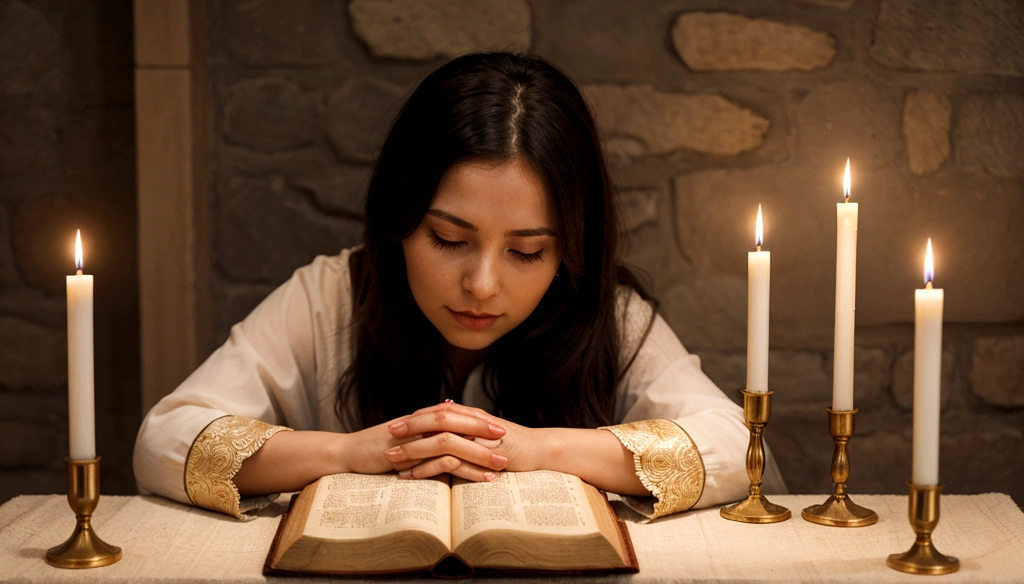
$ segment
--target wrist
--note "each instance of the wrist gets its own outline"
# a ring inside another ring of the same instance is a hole
[[[332,474],[352,472],[353,466],[351,458],[352,454],[352,450],[351,446],[352,442],[351,435],[347,433],[332,433],[332,436],[327,445],[327,454],[326,459],[331,461]]]
[[[536,460],[532,467],[541,470],[549,470],[567,472],[565,461],[567,446],[566,436],[563,428],[539,428],[531,430],[537,434],[535,439],[539,447],[534,449]]]

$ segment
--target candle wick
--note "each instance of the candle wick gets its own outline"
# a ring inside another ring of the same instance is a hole
[[[930,289],[929,290],[933,288],[933,285],[931,280],[929,280],[926,284],[926,289]]]
[[[80,269],[80,268],[76,270],[76,275],[81,276],[83,274],[82,269]]]
[[[850,198],[849,194],[846,194],[844,198],[844,203],[849,203],[849,198]]]
[[[761,246],[760,244],[756,244],[756,250],[754,251],[760,252],[761,250]]]

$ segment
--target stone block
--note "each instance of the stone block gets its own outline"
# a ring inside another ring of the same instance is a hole
[[[314,141],[320,133],[314,102],[304,93],[299,85],[287,79],[273,78],[259,78],[239,81],[228,88],[224,99],[224,136],[229,143],[267,153],[278,152],[298,148]]]
[[[60,65],[60,39],[56,30],[41,13],[31,6],[21,1],[13,1],[0,6],[0,93],[7,95],[35,95],[56,92],[62,87],[62,76]]]
[[[298,186],[312,193],[319,207],[328,213],[340,213],[354,217],[363,217],[365,210],[365,201],[373,168],[366,166],[335,166],[315,174],[296,176],[292,182]]]
[[[984,171],[999,177],[1011,177],[1024,175],[1024,159],[1021,155],[1024,150],[1024,96],[1011,93],[969,96],[960,107],[954,129],[954,138],[958,166],[973,171]]]
[[[769,120],[739,105],[720,95],[672,93],[660,91],[649,85],[591,85],[583,88],[610,153],[614,156],[633,156],[668,153],[683,149],[714,155],[731,156],[755,149],[761,145],[770,125]]]
[[[833,487],[830,472],[833,443],[829,435],[827,415],[823,407],[810,406],[777,408],[773,395],[771,418],[765,429],[765,441],[777,462],[790,492],[795,494],[810,493],[822,494],[831,492]]]
[[[776,71],[811,70],[829,66],[836,53],[836,41],[829,34],[804,27],[760,18],[750,18],[726,12],[698,12],[683,12],[677,18],[672,29],[672,39],[676,52],[687,66],[694,71],[761,70]]]
[[[904,98],[903,121],[903,134],[907,149],[910,169],[915,175],[925,175],[933,173],[941,167],[950,154],[950,134],[952,107],[948,98],[925,90],[916,90],[907,93]]]
[[[34,197],[20,204],[15,211],[12,224],[12,247],[15,266],[23,282],[38,290],[57,295],[64,295],[66,287],[65,276],[74,273],[74,240],[76,229],[81,229],[83,233],[84,261],[87,273],[93,273],[95,266],[90,259],[89,237],[96,232],[87,218],[88,213],[83,206],[68,196],[59,194]]]
[[[407,96],[405,88],[390,82],[373,78],[355,78],[346,82],[330,99],[327,115],[327,127],[332,144],[341,156],[352,161],[370,163],[375,160],[386,134]]]
[[[367,46],[375,56],[403,59],[426,60],[442,57],[452,57],[471,52],[494,50],[528,51],[531,44],[531,20],[530,7],[526,0],[420,0],[416,2],[397,0],[354,0],[348,5],[353,31]]]
[[[866,168],[884,165],[895,158],[900,150],[901,138],[899,129],[901,116],[900,97],[886,92],[869,83],[858,81],[842,81],[814,86],[805,98],[796,105],[797,158],[810,160],[813,165],[834,164],[841,172],[847,158],[851,159],[853,178],[855,182],[860,178],[857,173]]]
[[[856,0],[787,0],[792,3],[797,3],[844,10],[848,9],[854,4]]]
[[[745,347],[746,335],[745,309],[747,292],[745,279],[712,273],[698,273],[686,278],[684,282],[670,287],[660,295],[661,311],[666,321],[676,333],[684,345],[694,350],[717,349],[722,350],[735,350]]]
[[[341,55],[338,43],[337,28],[342,16],[337,4],[328,0],[295,0],[287,2],[251,2],[247,0],[227,0],[222,8],[225,44],[229,54],[239,62],[263,66],[274,64],[287,65],[308,65],[329,64],[339,59]]]
[[[854,437],[849,443],[848,451],[850,459],[851,475],[847,485],[851,493],[890,494],[907,494],[906,482],[912,477],[912,440],[910,430],[912,422],[909,418],[891,422],[891,426],[902,427],[907,431],[861,431],[863,424],[857,424]],[[862,422],[863,410],[858,416],[857,422]]]
[[[36,171],[51,171],[56,168],[60,159],[60,148],[57,117],[53,111],[35,105],[24,108],[20,107],[0,107],[0,173],[13,174]]]
[[[893,397],[897,406],[905,410],[912,410],[914,395],[914,354],[912,348],[898,356],[893,366],[892,383]],[[943,350],[941,367],[940,408],[944,410],[948,407],[953,391],[956,359],[954,349],[947,345]]]
[[[1019,0],[989,0],[985,2],[964,2],[960,0],[882,0],[869,53],[878,63],[894,69],[939,72],[1024,76],[1024,11]]]
[[[975,340],[970,377],[971,390],[987,404],[1005,408],[1024,408],[1024,335],[1010,337],[983,337]]]
[[[11,316],[0,316],[0,339],[4,339],[4,346],[0,354],[0,387],[9,390],[44,390],[59,387],[67,383],[67,338],[65,329],[44,327],[34,323]]]
[[[295,269],[309,263],[319,254],[336,254],[342,249],[362,242],[363,226],[361,222],[349,219],[323,216],[302,192],[287,185],[283,178],[277,176],[264,179],[234,177],[226,179],[219,190],[217,223],[213,227],[217,235],[216,260],[226,277],[239,282],[260,282],[275,285],[285,281]]]
[[[892,383],[893,362],[888,352],[882,349],[856,346],[854,356],[854,399],[855,407],[859,408],[863,405],[870,406],[878,405]]]
[[[622,211],[620,230],[626,232],[633,231],[645,225],[657,225],[659,218],[659,201],[664,197],[658,189],[624,189],[619,192],[618,197],[619,204]]]
[[[831,372],[826,369],[826,362],[823,353],[804,351],[770,351],[769,368],[769,388],[774,390],[772,409],[799,406],[819,407],[819,417],[826,417],[825,408],[831,404]]]
[[[939,469],[939,478],[946,486],[943,492],[950,494],[971,494],[997,492],[1009,494],[1019,506],[1024,502],[1024,485],[1021,481],[1020,453],[1024,447],[1024,441],[1019,424],[1013,427],[1011,420],[1003,421],[996,419],[979,419],[974,424],[980,429],[972,432],[956,433],[943,432],[940,442]]]

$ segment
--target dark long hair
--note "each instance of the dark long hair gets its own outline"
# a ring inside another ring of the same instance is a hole
[[[623,282],[648,297],[631,272],[617,262],[618,221],[614,196],[593,120],[580,92],[568,77],[545,60],[533,56],[493,53],[466,55],[444,65],[421,82],[395,120],[378,157],[367,194],[365,244],[355,265],[354,361],[340,379],[336,412],[347,429],[371,426],[460,394],[453,367],[445,360],[444,339],[417,307],[409,287],[401,242],[419,226],[446,171],[457,162],[469,159],[502,162],[521,156],[540,177],[554,202],[562,261],[558,274],[532,315],[489,348],[484,367],[484,388],[506,419],[528,426],[594,427],[612,423],[616,385],[633,359],[622,359],[621,325],[616,318],[616,287]]]

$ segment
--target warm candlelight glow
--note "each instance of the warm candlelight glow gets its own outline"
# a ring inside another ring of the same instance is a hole
[[[75,255],[76,270],[80,273],[83,268],[83,255],[81,239],[80,230],[76,230]]]
[[[928,238],[924,265],[924,278],[926,286],[930,288],[934,279],[934,264],[932,246],[930,238]]]
[[[851,179],[850,176],[850,162],[848,158],[847,162],[844,175],[844,195],[845,201],[849,202],[850,194]]]
[[[761,205],[759,204],[756,221],[755,240],[756,250],[759,252],[763,243],[763,221],[762,216]]]

